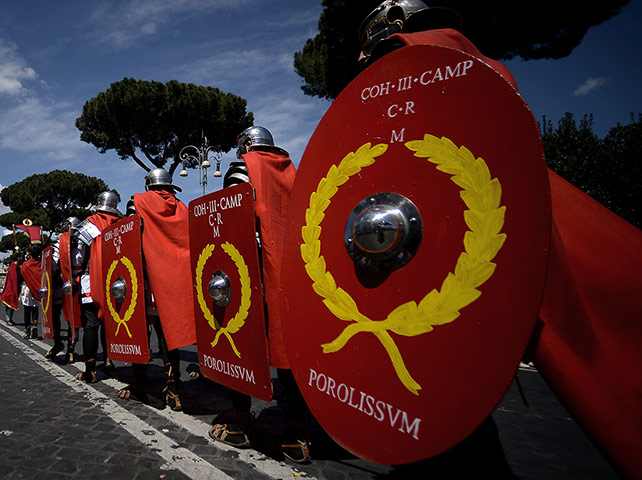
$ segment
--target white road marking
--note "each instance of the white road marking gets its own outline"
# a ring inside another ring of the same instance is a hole
[[[8,341],[57,379],[85,397],[94,404],[99,407],[115,422],[143,444],[151,449],[167,462],[167,468],[176,469],[191,478],[231,479],[232,478],[187,449],[180,446],[175,442],[122,407],[91,386],[76,380],[63,369],[46,359],[31,348],[4,331],[0,330],[0,334]]]
[[[239,460],[263,474],[275,480],[288,479],[299,477],[311,480],[317,480],[312,476],[297,469],[292,468],[283,462],[279,462],[252,449],[240,449],[217,442],[212,441],[208,435],[210,424],[181,412],[175,412],[169,409],[159,410],[148,405],[144,405],[152,412],[165,418],[180,427],[194,434],[206,438],[212,447],[222,451],[231,451],[236,453]],[[86,388],[94,391],[102,397],[108,399],[103,394],[89,385],[77,381],[63,369],[57,366],[37,353],[28,355],[46,369],[45,365],[55,367],[69,377],[69,381],[63,382],[72,385],[81,385]],[[128,385],[116,379],[108,378],[100,381],[113,388],[117,391]],[[31,340],[30,342],[45,352],[49,350],[50,346],[42,340]],[[33,352],[28,346],[11,336],[12,343],[22,350],[26,350]],[[84,371],[84,366],[80,361],[72,365],[80,371]],[[129,413],[114,401],[110,400],[119,408]],[[60,379],[60,373],[52,373],[55,377]],[[139,419],[140,423],[146,424]],[[151,427],[147,426],[146,431]],[[176,451],[172,447],[172,452]]]

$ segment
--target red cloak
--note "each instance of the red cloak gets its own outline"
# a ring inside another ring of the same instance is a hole
[[[642,294],[642,232],[549,170],[551,190],[553,222],[552,243],[543,302],[540,312],[541,330],[536,346],[534,361],[540,373],[583,428],[608,454],[627,477],[642,478],[642,461],[639,452],[642,447],[642,375],[639,370],[642,363]]]
[[[41,261],[31,258],[22,263],[20,270],[26,284],[30,291],[33,298],[38,302],[40,301],[39,291],[41,287]]]
[[[89,267],[91,296],[93,301],[98,307],[98,317],[102,322],[104,318],[103,314],[105,303],[104,286],[102,276],[102,242],[98,241],[100,239],[94,238],[91,244],[91,251]],[[113,214],[102,212],[96,212],[86,219],[93,224],[102,232],[105,228],[119,220],[119,217]]]
[[[642,460],[638,453],[642,447],[642,376],[637,370],[642,363],[642,330],[639,326],[642,310],[642,232],[549,170],[553,222],[551,246],[543,302],[539,313],[541,332],[534,339],[535,363],[542,376],[578,422],[627,477],[642,478]],[[464,51],[486,62],[516,88],[514,78],[502,64],[483,56],[465,37],[453,30],[436,30],[406,35],[396,35],[409,45],[425,43],[444,46]]]
[[[142,220],[142,248],[150,285],[155,298],[160,320],[169,350],[178,348],[196,343],[195,321],[190,260],[188,209],[172,192],[152,190],[146,192],[134,195],[134,205]]]
[[[9,266],[7,271],[4,288],[0,296],[0,301],[14,310],[18,310],[18,285],[17,266],[16,262],[12,262]]]
[[[59,244],[60,266],[63,284],[72,278],[71,270],[69,236],[69,231],[62,233],[59,239]],[[73,311],[74,317],[73,328],[80,328],[80,305],[78,297],[78,292],[76,287],[74,297],[70,300],[68,296],[63,294],[63,315],[66,321],[71,323],[71,317],[72,317],[70,309],[73,304]]]
[[[296,170],[289,157],[275,152],[261,151],[250,151],[243,156],[251,183],[256,191],[255,212],[260,221],[264,291],[268,312],[268,331],[271,365],[278,368],[289,368],[282,332],[282,319],[280,314],[278,288],[282,259],[283,241],[290,195],[294,181]]]

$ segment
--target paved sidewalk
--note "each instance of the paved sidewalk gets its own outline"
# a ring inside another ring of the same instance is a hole
[[[49,479],[81,478],[176,479],[192,478],[285,479],[306,477],[333,480],[395,478],[450,478],[438,475],[430,461],[402,467],[376,465],[356,458],[334,443],[310,417],[313,461],[305,466],[284,460],[278,451],[278,437],[285,416],[280,404],[281,390],[274,373],[275,398],[269,403],[254,399],[252,409],[256,417],[256,432],[252,439],[255,449],[239,450],[211,441],[207,434],[210,424],[226,420],[231,408],[231,390],[204,379],[190,379],[187,368],[197,363],[195,346],[181,350],[181,396],[185,412],[173,412],[164,406],[162,395],[164,377],[160,359],[154,354],[148,373],[151,394],[149,405],[118,400],[115,393],[131,379],[131,366],[117,362],[115,370],[105,371],[99,362],[99,382],[88,386],[72,378],[83,368],[82,362],[63,366],[61,353],[54,362],[44,359],[44,353],[51,347],[52,341],[22,339],[22,316],[18,311],[14,317],[16,325],[8,328],[3,321],[0,327],[0,391],[4,404],[0,412],[0,447],[4,457],[0,465],[0,479],[28,478]],[[508,461],[515,473],[522,479],[615,479],[620,478],[570,418],[534,369],[520,369],[518,374],[529,403],[525,407],[514,381],[494,415]],[[152,334],[152,352],[157,349]]]

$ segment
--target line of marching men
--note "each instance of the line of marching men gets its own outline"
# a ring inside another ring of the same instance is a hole
[[[197,343],[196,338],[191,291],[192,285],[190,268],[188,208],[175,195],[182,190],[172,183],[170,174],[162,168],[155,168],[145,176],[145,192],[134,194],[127,204],[126,215],[139,214],[141,221],[148,336],[154,328],[158,339],[158,349],[165,368],[166,384],[163,392],[165,404],[175,411],[182,410],[179,388],[180,363],[179,348]],[[82,333],[69,322],[64,362],[73,362],[75,342],[81,337],[85,369],[75,377],[79,381],[93,383],[98,381],[96,369],[100,341],[106,369],[114,369],[113,362],[109,358],[101,307],[104,303],[101,276],[91,272],[101,272],[101,242],[97,242],[103,230],[124,217],[118,209],[118,194],[107,190],[97,197],[95,212],[83,221],[73,217],[67,218],[68,230],[61,235],[52,250],[52,325],[54,346],[45,354],[46,358],[53,359],[65,349],[61,332],[61,316],[79,318]],[[270,214],[263,208],[264,216],[286,214],[289,195],[296,171],[286,151],[274,145],[272,134],[264,127],[251,126],[238,136],[237,161],[232,163],[224,178],[224,188],[246,182],[254,175],[261,178],[263,192],[257,191],[255,204],[258,214],[261,209],[262,192],[270,196]],[[271,361],[284,388],[287,408],[287,429],[281,445],[283,454],[295,462],[307,462],[310,458],[305,421],[305,403],[290,371],[280,332],[280,321],[272,315],[268,323],[271,349]],[[0,298],[12,314],[17,305],[12,298],[13,287],[23,280],[26,296],[31,292],[33,306],[28,308],[27,334],[37,336],[37,309],[41,279],[41,245],[32,247],[28,260],[12,263],[7,276],[8,284]],[[240,448],[250,447],[248,433],[252,430],[251,396],[235,391],[232,400],[235,420],[230,423],[213,425],[209,433],[212,439]],[[276,288],[276,255],[266,251],[277,247],[278,243],[264,240],[283,238],[283,217],[274,222],[265,217],[260,223],[263,254],[263,267],[267,307],[279,299],[268,293],[271,285]],[[147,402],[146,381],[147,364],[132,363],[133,382],[116,393],[120,399]],[[76,290],[79,298],[78,306],[62,300]],[[188,297],[188,302],[176,301]],[[77,312],[68,311],[77,307]]]
[[[640,327],[640,232],[549,171],[552,212],[552,237],[544,296],[529,351],[539,372],[623,473],[635,479],[642,475],[639,449],[642,439],[640,405],[642,378],[638,371],[642,339]],[[157,312],[151,322],[157,329],[167,377],[164,401],[174,410],[182,409],[178,388],[178,348],[195,343],[193,315],[175,298],[181,298],[180,288],[192,288],[189,267],[187,208],[175,195],[178,190],[165,170],[155,169],[146,176],[145,193],[135,194],[128,204],[128,213],[135,211],[142,219],[142,245],[148,279],[155,296]],[[269,215],[284,215],[296,172],[286,152],[276,147],[269,132],[261,127],[250,127],[239,136],[237,150],[239,161],[232,163],[225,177],[224,187],[250,181],[256,189],[255,212],[260,219],[266,304],[269,315],[268,328],[271,366],[276,367],[286,396],[288,430],[282,444],[283,453],[294,461],[305,462],[311,457],[303,420],[304,402],[290,371],[280,331],[280,319],[270,311],[278,299],[271,288],[278,279],[278,253],[271,264],[268,249],[279,244],[284,222],[270,221]],[[389,53],[413,45],[434,45],[460,51],[485,62],[516,88],[512,75],[503,65],[482,55],[457,29],[461,27],[461,18],[445,8],[430,8],[419,0],[384,0],[364,21],[359,32],[363,63],[372,63]],[[79,279],[85,371],[78,375],[79,381],[96,382],[96,354],[100,337],[100,314],[93,297],[100,294],[101,288],[92,288],[91,264],[101,257],[93,250],[102,229],[118,220],[117,199],[108,191],[100,196],[96,213],[83,222],[70,221],[72,235],[62,235],[57,253],[61,271],[72,268]],[[249,396],[236,392],[233,397],[234,423],[213,425],[209,435],[214,439],[240,448],[250,446],[248,435],[252,422]],[[134,382],[117,393],[124,400],[145,400],[145,365],[135,366]],[[490,471],[468,456],[454,455],[449,466],[473,469],[471,476]],[[485,435],[474,446],[483,459],[490,446]],[[21,273],[28,285],[32,274],[30,258],[22,264]],[[495,469],[492,478],[511,478],[511,472]],[[56,341],[48,357],[63,351],[62,342]],[[71,258],[65,258],[66,248],[72,242]],[[384,438],[372,438],[372,443],[391,441]],[[68,346],[66,355],[73,356],[73,345]],[[34,284],[39,289],[39,273]],[[7,279],[18,272],[10,270]]]

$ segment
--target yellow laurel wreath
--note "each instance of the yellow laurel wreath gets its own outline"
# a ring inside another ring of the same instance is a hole
[[[45,278],[47,289],[46,303],[43,306],[43,317],[47,315],[50,306],[51,296],[51,283],[50,278],[48,272],[45,271],[43,274]]]
[[[412,378],[390,333],[406,336],[414,336],[429,332],[436,326],[452,322],[459,316],[459,310],[476,300],[482,293],[476,289],[493,275],[495,264],[491,262],[503,245],[506,235],[499,232],[504,224],[505,206],[500,206],[501,186],[497,178],[491,179],[487,165],[482,158],[476,158],[464,147],[459,148],[446,137],[439,138],[426,134],[422,140],[408,142],[404,145],[415,152],[415,156],[425,158],[437,165],[437,169],[452,176],[451,180],[461,188],[461,197],[468,208],[464,213],[464,219],[469,229],[464,236],[464,250],[459,257],[453,273],[448,273],[439,291],[434,288],[417,304],[414,300],[398,306],[383,321],[374,321],[362,314],[351,296],[337,285],[331,273],[327,271],[319,240],[324,213],[338,188],[361,169],[374,163],[376,158],[387,150],[387,145],[380,144],[373,147],[368,143],[345,156],[338,166],[332,165],[326,176],[320,180],[316,191],[311,194],[309,207],[306,211],[306,224],[302,229],[301,255],[308,275],[313,281],[313,289],[321,296],[326,307],[339,319],[353,322],[333,341],[322,345],[324,353],[338,352],[358,332],[372,332],[379,340],[385,349],[400,380],[409,391],[416,395],[422,387]]]
[[[197,300],[204,316],[211,328],[217,331],[215,338],[211,344],[212,348],[216,346],[221,335],[225,335],[237,357],[241,358],[241,355],[236,346],[232,338],[232,334],[236,333],[244,326],[251,304],[251,282],[248,268],[241,253],[229,242],[225,242],[221,246],[235,264],[237,268],[240,280],[241,288],[241,298],[239,310],[233,318],[227,322],[226,327],[222,328],[208,307],[205,300],[203,292],[203,270],[207,261],[211,256],[215,248],[215,244],[210,244],[206,245],[199,256],[195,273],[196,279]]]
[[[132,287],[132,296],[130,304],[123,318],[120,317],[113,307],[110,296],[111,278],[119,260],[114,260],[110,266],[107,274],[105,292],[106,290],[106,302],[110,313],[115,322],[118,324],[115,335],[116,337],[118,335],[120,327],[124,326],[129,337],[132,338],[132,335],[127,325],[133,314],[137,303],[138,287],[136,272],[132,262],[126,257],[122,257],[120,260],[127,269],[129,273]]]

